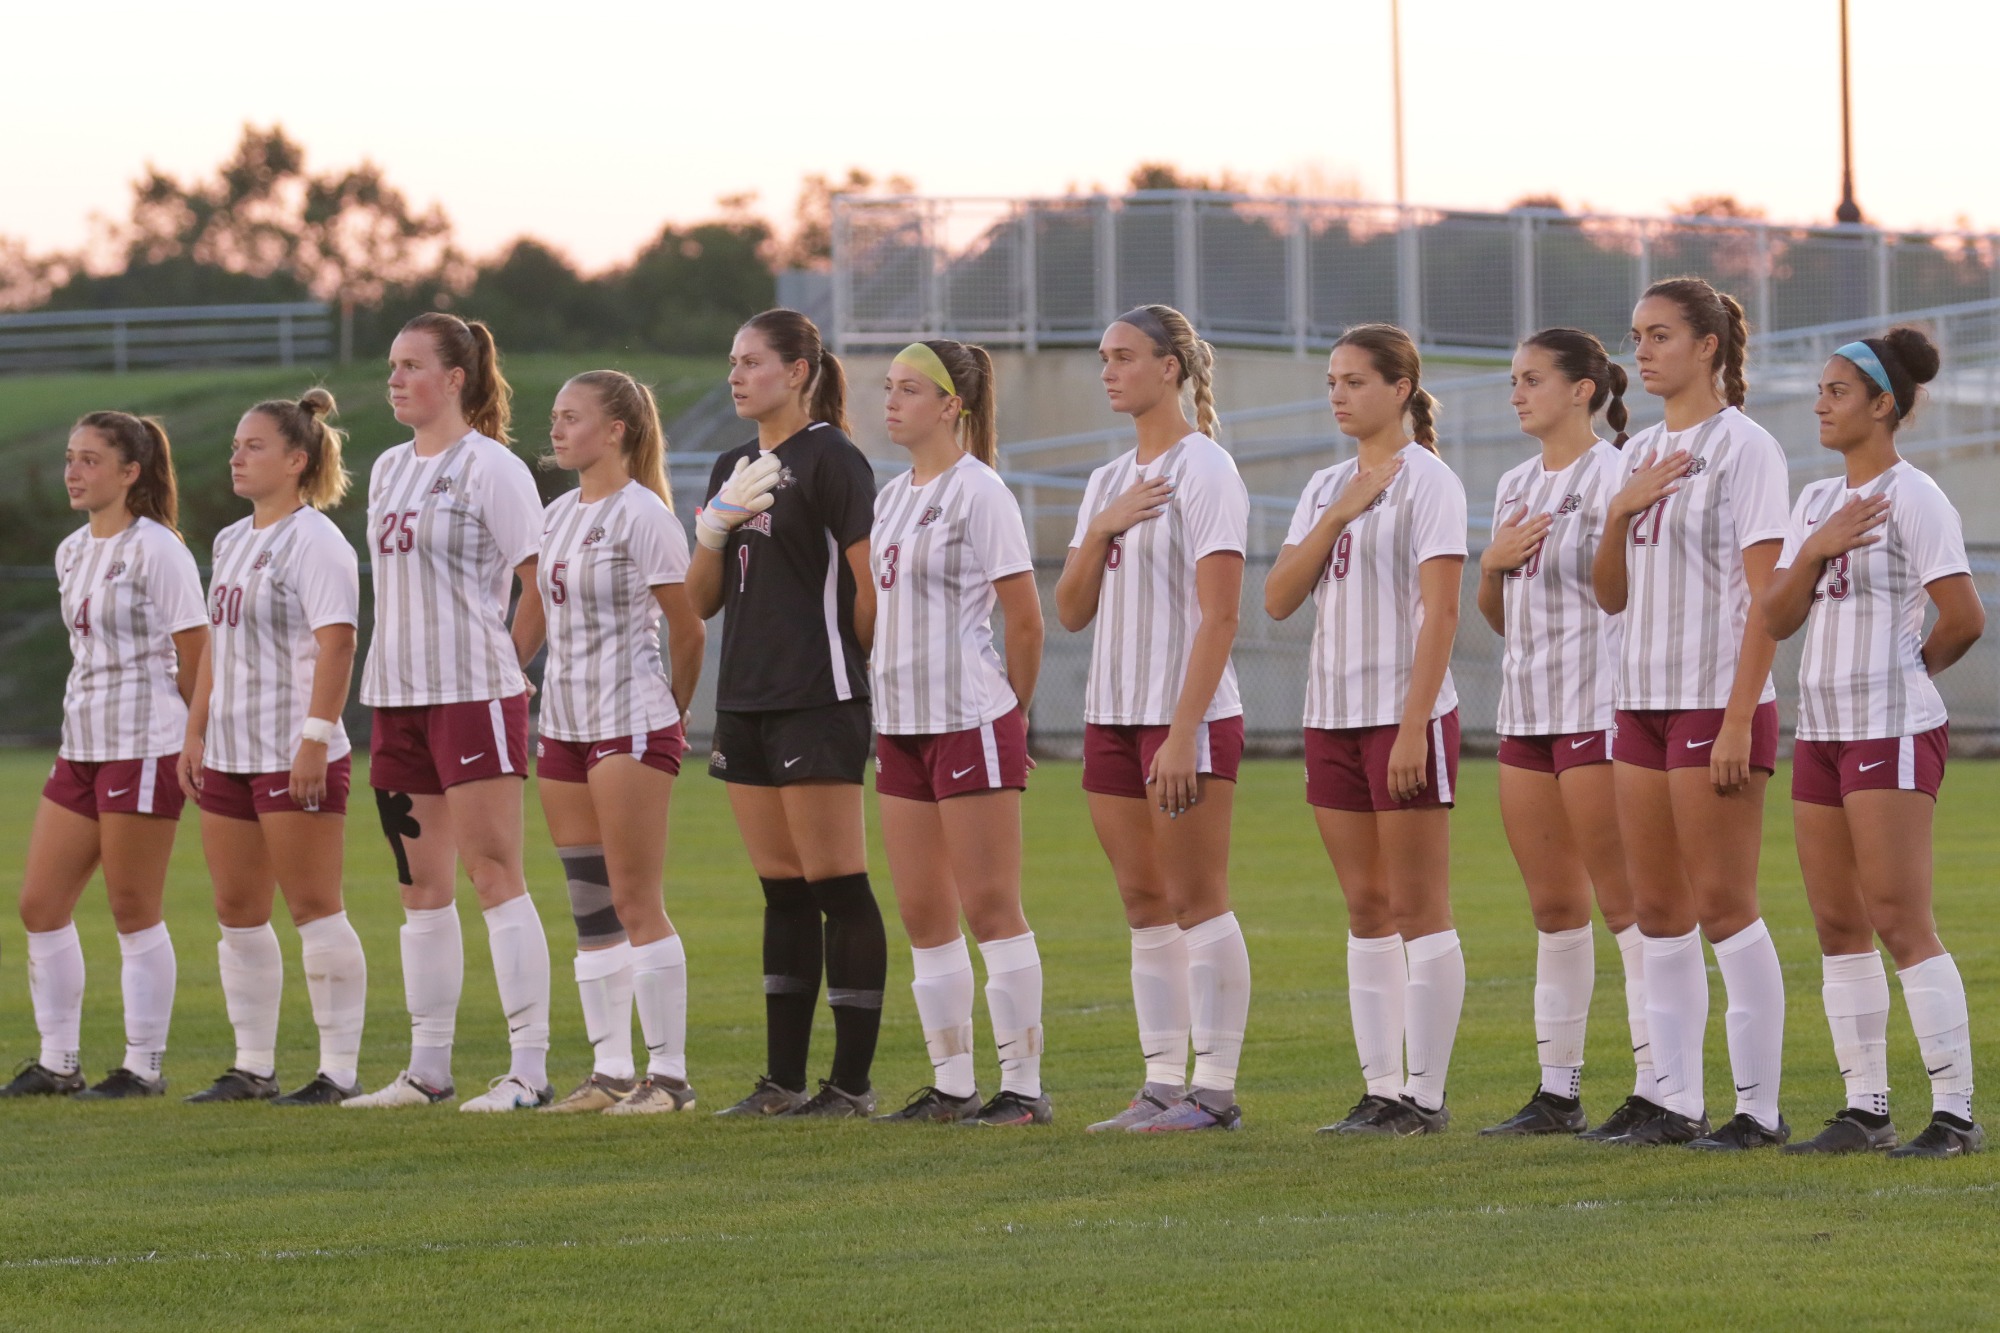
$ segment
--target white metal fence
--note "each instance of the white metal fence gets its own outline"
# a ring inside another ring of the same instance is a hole
[[[220,364],[280,364],[329,360],[336,349],[331,313],[326,304],[307,302],[44,312],[0,315],[0,371],[84,371]]]
[[[1115,196],[1004,199],[843,196],[835,201],[833,323],[837,347],[895,346],[919,337],[950,336],[1012,346],[1092,344],[1115,314],[1140,302],[1161,301],[1180,307],[1213,342],[1297,349],[1326,345],[1348,324],[1378,320],[1398,323],[1428,346],[1503,348],[1538,328],[1565,324],[1590,330],[1614,345],[1624,337],[1634,296],[1655,278],[1696,272],[1743,299],[1755,329],[1781,330],[2000,297],[2000,236],[1966,233],[1891,232],[1860,226],[1814,228],[1738,220],[1578,216],[1543,210],[1488,213],[1335,201],[1164,191]]]

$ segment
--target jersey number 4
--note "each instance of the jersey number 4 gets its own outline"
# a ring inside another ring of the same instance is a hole
[[[76,616],[72,622],[72,627],[83,637],[89,637],[91,633],[90,608],[91,597],[85,597],[82,602]]]
[[[378,553],[385,555],[410,552],[414,548],[416,537],[415,529],[412,525],[419,515],[418,510],[387,514],[382,521],[378,542]]]

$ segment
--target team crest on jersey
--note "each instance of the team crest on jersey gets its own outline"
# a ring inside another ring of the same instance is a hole
[[[939,519],[942,515],[941,506],[933,505],[927,508],[920,519],[918,525],[920,527],[927,527]]]
[[[115,561],[109,566],[104,576],[104,581],[109,582],[119,577],[125,572],[127,567],[125,561]]]
[[[754,516],[743,524],[744,528],[757,531],[767,536],[772,535],[771,518],[769,511],[765,511]]]
[[[1560,516],[1578,511],[1581,506],[1581,494],[1571,493],[1564,497],[1556,512]]]
[[[773,490],[782,490],[790,488],[796,482],[796,477],[790,466],[782,466]]]
[[[272,563],[273,555],[269,550],[260,553],[253,563],[253,571],[264,569]]]
[[[1386,500],[1388,495],[1388,490],[1386,489],[1372,499],[1364,512],[1368,512],[1382,507]]]
[[[1691,459],[1684,475],[1690,478],[1701,474],[1706,471],[1708,461],[1706,457],[1696,456]]]
[[[586,548],[594,545],[605,537],[605,529],[601,526],[595,526],[587,532],[581,545]]]
[[[441,495],[450,494],[453,489],[453,479],[447,476],[438,478],[430,489],[430,495]]]

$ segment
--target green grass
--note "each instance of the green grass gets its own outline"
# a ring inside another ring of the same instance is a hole
[[[2000,1316],[1992,1266],[2000,1153],[1947,1164],[1620,1152],[1564,1142],[1485,1143],[1473,1131],[1513,1111],[1533,1086],[1532,927],[1497,823],[1492,763],[1467,763],[1454,831],[1454,896],[1471,979],[1450,1089],[1457,1120],[1445,1136],[1399,1143],[1314,1138],[1359,1092],[1344,1003],[1343,914],[1289,761],[1247,766],[1238,806],[1235,897],[1257,975],[1238,1134],[1159,1141],[1087,1137],[1081,1125],[1121,1106],[1138,1074],[1121,918],[1069,764],[1045,764],[1029,797],[1028,906],[1048,966],[1048,1080],[1059,1124],[1041,1132],[900,1131],[849,1123],[726,1124],[702,1114],[639,1120],[185,1107],[179,1103],[0,1105],[0,1322],[18,1326],[439,1323],[545,1327],[619,1321],[729,1327],[1303,1325],[1803,1326],[1982,1325]],[[705,1110],[728,1104],[762,1069],[758,902],[717,783],[692,775],[678,790],[668,898],[691,958],[690,1068]],[[2000,939],[1989,908],[2000,766],[1963,762],[1949,775],[1938,844],[1938,916],[1969,983],[1982,1062],[1991,1067]],[[1808,1134],[1842,1097],[1818,1000],[1819,968],[1791,847],[1788,801],[1773,801],[1763,869],[1764,901],[1790,985],[1785,1109]],[[182,972],[169,1069],[177,1095],[203,1085],[233,1054],[214,965],[215,927],[191,822],[178,847],[168,901]],[[395,892],[372,817],[350,829],[349,904],[374,969],[363,1077],[372,1086],[395,1074],[405,1052]],[[589,1065],[567,963],[571,937],[556,862],[531,817],[530,878],[556,953],[554,1077],[565,1086]],[[462,1091],[505,1067],[505,1039],[478,919],[465,897],[468,972],[456,1065]],[[116,946],[99,890],[80,917],[90,971],[84,1058],[94,1074],[119,1058]],[[1630,1087],[1616,952],[1600,934],[1598,998],[1584,1096],[1600,1116]],[[928,1081],[901,934],[892,921],[890,998],[877,1080],[886,1101]],[[19,924],[0,926],[0,1047],[16,1058],[34,1051]],[[0,754],[0,844],[17,863],[46,755]],[[316,1051],[292,930],[280,921],[288,966],[280,1077],[303,1082]],[[1899,997],[1890,1031],[1897,1116],[1907,1134],[1927,1117],[1928,1090]],[[1720,980],[1711,980],[1710,1101],[1728,1106]],[[823,1013],[813,1063],[823,1071],[831,1035]]]

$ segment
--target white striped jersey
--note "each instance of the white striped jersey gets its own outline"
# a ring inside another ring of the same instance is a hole
[[[182,748],[188,714],[177,685],[177,659],[171,635],[206,623],[198,567],[183,541],[171,529],[141,516],[120,533],[100,540],[81,527],[58,546],[55,563],[73,663],[66,683],[60,757],[79,763],[172,756]]]
[[[1960,516],[1935,480],[1903,460],[1881,476],[1854,490],[1841,477],[1808,484],[1794,508],[1778,567],[1790,567],[1813,527],[1851,500],[1886,495],[1892,504],[1878,542],[1827,562],[1819,577],[1804,630],[1797,737],[1814,741],[1842,741],[1909,736],[1935,729],[1948,721],[1944,704],[1921,659],[1921,645],[1928,604],[1927,585],[1944,577],[1969,573]]]
[[[1134,525],[1111,543],[1099,596],[1084,712],[1085,722],[1103,725],[1170,725],[1201,618],[1197,589],[1197,561],[1211,553],[1246,551],[1249,506],[1247,492],[1232,457],[1212,439],[1198,432],[1187,435],[1152,463],[1140,467],[1134,449],[1094,471],[1087,484],[1071,549],[1080,546],[1094,517],[1137,481],[1169,477],[1175,490],[1164,515]],[[1233,659],[1226,667],[1202,720],[1210,721],[1242,714]]]
[[[358,565],[354,549],[330,518],[307,506],[259,531],[247,517],[223,529],[215,538],[208,606],[213,664],[204,762],[221,772],[250,775],[290,770],[308,714],[318,653],[315,631],[326,626],[358,624]],[[336,716],[335,734],[326,751],[330,762],[350,753],[349,739]]]
[[[401,707],[508,698],[526,689],[506,621],[513,570],[540,550],[542,505],[528,467],[504,445],[475,431],[434,457],[420,458],[410,442],[386,451],[371,468],[368,514],[375,620],[362,686],[361,701],[372,707]]]
[[[681,718],[660,648],[661,609],[652,589],[686,581],[690,553],[684,527],[656,494],[634,480],[595,503],[585,503],[576,489],[559,497],[547,507],[537,578],[547,620],[547,652],[539,720],[540,734],[573,743],[648,734],[671,726]]]
[[[1525,508],[1524,522],[1547,514],[1553,523],[1536,555],[1502,580],[1505,624],[1497,730],[1501,735],[1542,736],[1609,730],[1614,724],[1621,618],[1605,615],[1595,597],[1592,574],[1595,549],[1603,532],[1608,502],[1625,480],[1618,449],[1601,439],[1564,470],[1550,473],[1537,455],[1504,474],[1497,487],[1493,521],[1495,527]]]
[[[870,555],[877,588],[875,635],[870,665],[873,712],[877,732],[896,735],[937,734],[969,730],[1005,717],[1018,703],[994,643],[991,621],[996,600],[995,581],[1034,567],[1023,520],[1012,493],[992,469],[966,454],[936,478],[919,487],[907,472],[881,487],[875,498]]]
[[[1311,729],[1351,729],[1395,724],[1401,722],[1418,635],[1425,620],[1419,566],[1428,559],[1467,555],[1467,505],[1462,483],[1448,465],[1423,445],[1408,443],[1402,449],[1403,468],[1373,505],[1339,534],[1314,592],[1316,615],[1305,688],[1304,727]],[[1358,470],[1358,458],[1316,472],[1305,488],[1289,528],[1286,545],[1299,545]],[[1448,667],[1429,716],[1442,717],[1458,704]]]
[[[1717,709],[1727,707],[1752,600],[1742,558],[1743,550],[1759,542],[1782,540],[1788,529],[1788,482],[1784,454],[1772,435],[1731,406],[1686,431],[1669,433],[1661,422],[1638,433],[1623,448],[1621,461],[1628,476],[1669,453],[1686,450],[1693,461],[1677,490],[1632,520],[1627,545],[1628,599],[1624,620],[1618,707],[1629,710]],[[1767,676],[1759,701],[1775,700],[1775,689]]]

